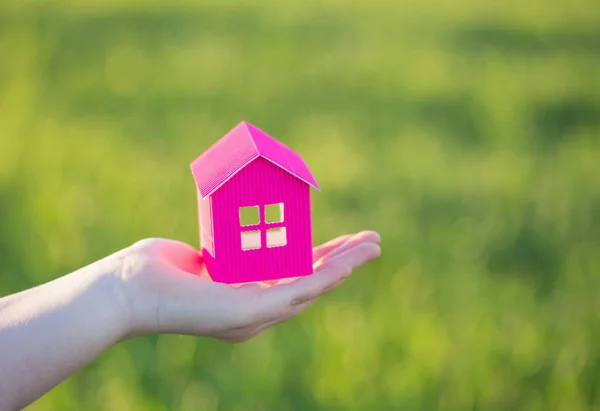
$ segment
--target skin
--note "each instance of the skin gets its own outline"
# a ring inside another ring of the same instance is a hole
[[[318,297],[340,285],[354,270],[380,255],[378,233],[368,231],[339,237],[313,249],[315,274],[297,279],[232,286],[211,281],[198,250],[184,243],[165,239],[146,239],[79,270],[50,282],[0,299],[0,411],[17,410],[23,408],[92,361],[105,350],[122,341],[139,336],[162,333],[191,335],[231,342],[242,342],[252,338],[276,324],[291,319],[309,307]]]

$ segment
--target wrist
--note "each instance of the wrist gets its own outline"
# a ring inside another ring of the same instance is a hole
[[[110,289],[112,305],[117,311],[121,328],[120,341],[156,332],[157,298],[155,291],[161,285],[153,283],[151,274],[153,270],[152,259],[136,243],[109,257],[112,261],[109,265]]]
[[[85,269],[91,269],[95,278],[92,285],[95,289],[95,295],[98,294],[100,303],[105,311],[104,315],[109,319],[112,326],[111,330],[115,337],[115,343],[127,339],[127,336],[131,334],[134,328],[134,317],[132,313],[132,302],[128,284],[123,274],[126,264],[127,259],[125,253],[126,249],[120,252],[109,256],[102,260],[98,261]]]

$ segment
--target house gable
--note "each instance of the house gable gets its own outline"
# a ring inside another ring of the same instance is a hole
[[[190,166],[201,197],[206,198],[220,188],[243,168],[259,157],[266,159],[318,190],[319,186],[303,159],[291,149],[256,127],[246,122],[241,122],[194,161]]]

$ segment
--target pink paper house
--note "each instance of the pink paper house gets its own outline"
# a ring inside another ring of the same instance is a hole
[[[200,238],[202,253],[212,280],[225,283],[239,283],[270,280],[308,275],[312,273],[312,244],[310,190],[311,186],[319,190],[319,186],[303,159],[296,153],[258,128],[246,122],[241,122],[190,164],[197,187],[200,228]]]

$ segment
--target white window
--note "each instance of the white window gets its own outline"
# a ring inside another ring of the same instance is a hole
[[[287,244],[286,231],[286,227],[279,227],[275,228],[267,229],[266,238],[267,247],[270,247],[268,248],[283,246]]]
[[[242,249],[244,250],[261,249],[261,236],[259,230],[254,230],[252,231],[242,231],[241,235],[242,243]]]

